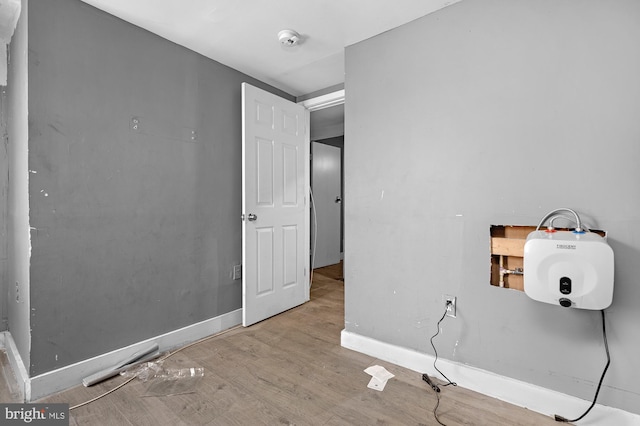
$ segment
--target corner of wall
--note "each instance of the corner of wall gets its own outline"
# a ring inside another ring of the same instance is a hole
[[[8,240],[7,247],[8,270],[7,277],[7,312],[8,326],[11,330],[12,340],[23,365],[25,377],[28,377],[31,342],[30,319],[30,296],[29,269],[31,249],[29,217],[28,124],[28,19],[27,0],[23,0],[21,14],[10,44],[6,101],[7,115],[7,158],[8,170],[7,229]]]

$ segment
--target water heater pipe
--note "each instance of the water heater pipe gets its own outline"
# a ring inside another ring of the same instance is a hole
[[[499,274],[500,278],[499,283],[499,287],[503,287],[505,286],[504,277],[506,275],[524,275],[523,269],[521,268],[509,269],[504,268],[504,256],[500,254],[499,261]]]
[[[580,218],[578,214],[574,210],[567,208],[559,208],[552,211],[546,214],[537,226],[536,230],[537,232],[545,222],[551,218],[555,219],[555,216],[561,217],[561,215],[557,215],[556,213],[564,211],[573,214],[575,221],[576,225],[575,232],[579,233],[584,232]]]

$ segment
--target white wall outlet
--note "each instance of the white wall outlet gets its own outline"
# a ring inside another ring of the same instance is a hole
[[[233,277],[232,275],[233,280],[240,280],[242,277],[242,265],[240,264],[233,266]]]
[[[455,318],[456,316],[456,297],[451,295],[443,295],[443,300],[445,304],[446,308],[446,314],[447,316]]]

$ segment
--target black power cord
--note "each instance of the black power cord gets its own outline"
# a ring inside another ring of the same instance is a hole
[[[557,422],[573,423],[578,421],[585,417],[591,410],[595,406],[603,381],[610,364],[610,356],[607,338],[605,322],[605,314],[604,310],[601,310],[602,323],[603,337],[605,349],[607,357],[607,362],[598,384],[594,398],[589,408],[579,417],[575,419],[571,420],[557,414],[554,417]]]
[[[457,386],[457,384],[453,382],[443,373],[437,368],[436,363],[438,359],[438,354],[435,346],[433,342],[434,338],[439,335],[440,331],[440,325],[446,316],[451,301],[447,301],[446,304],[444,313],[440,319],[437,323],[437,332],[431,337],[430,342],[432,347],[434,351],[435,357],[433,364],[434,369],[448,382],[442,386],[448,386],[450,385]]]
[[[436,363],[438,359],[438,355],[437,350],[433,342],[434,338],[439,335],[440,329],[440,325],[446,316],[449,306],[452,302],[448,301],[446,303],[445,310],[442,316],[437,323],[437,332],[431,337],[430,342],[432,347],[434,351],[435,357],[433,365],[435,370],[445,379],[446,379],[447,383],[441,386],[445,387],[450,385],[457,386],[457,383],[453,382],[443,373],[437,368]],[[439,424],[443,426],[446,426],[446,424],[442,423],[438,417],[437,412],[440,402],[440,388],[438,384],[433,380],[432,380],[426,373],[422,374],[422,379],[431,386],[432,389],[435,393],[437,400],[436,404],[434,408],[433,413],[434,417]]]

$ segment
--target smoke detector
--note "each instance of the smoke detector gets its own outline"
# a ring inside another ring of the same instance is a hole
[[[300,34],[293,30],[287,29],[281,30],[278,34],[278,38],[281,44],[286,47],[292,47],[298,44],[301,40]]]

